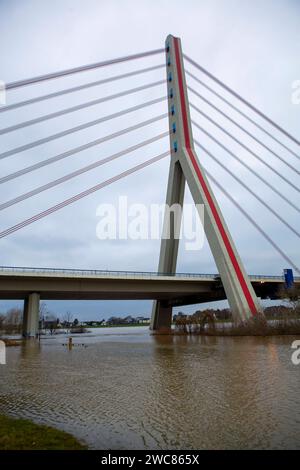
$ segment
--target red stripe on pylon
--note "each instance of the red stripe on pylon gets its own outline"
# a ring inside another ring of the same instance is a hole
[[[212,213],[227,251],[245,297],[249,306],[250,310],[253,315],[257,314],[256,306],[245,279],[233,249],[214,202],[199,166],[197,159],[191,146],[190,135],[188,123],[186,103],[183,84],[183,77],[180,57],[179,48],[179,38],[174,38],[175,55],[181,105],[181,109],[185,142],[188,154],[192,163]]]

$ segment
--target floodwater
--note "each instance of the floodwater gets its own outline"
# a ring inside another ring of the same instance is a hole
[[[300,449],[300,365],[294,365],[291,360],[291,342],[298,338],[290,336],[262,338],[248,337],[238,338],[167,336],[150,336],[147,327],[92,329],[89,334],[73,335],[75,345],[70,351],[66,345],[68,338],[64,335],[42,338],[41,342],[29,341],[23,346],[7,348],[7,365],[0,365],[0,412],[19,417],[24,417],[68,431],[95,449],[244,449],[251,448]]]

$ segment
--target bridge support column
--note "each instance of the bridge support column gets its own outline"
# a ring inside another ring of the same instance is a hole
[[[153,309],[152,313],[150,329],[160,334],[169,333],[171,329],[172,317],[172,307],[163,307],[160,301],[155,301],[153,305]]]
[[[26,298],[24,302],[23,323],[23,337],[28,338],[36,338],[38,334],[39,322],[39,315],[40,293],[31,293]]]

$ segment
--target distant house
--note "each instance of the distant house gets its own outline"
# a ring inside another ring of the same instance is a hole
[[[110,326],[118,325],[122,325],[141,324],[149,324],[150,320],[149,318],[141,316],[135,318],[130,315],[127,316],[123,318],[121,317],[111,317],[104,323],[107,325],[112,325]]]
[[[126,324],[130,324],[135,323],[135,318],[133,318],[133,317],[129,315],[130,316],[126,316],[123,320],[124,323]]]
[[[150,323],[150,318],[141,316],[135,318],[135,322],[141,324],[146,324]]]
[[[125,323],[123,318],[117,317],[113,317],[115,316],[111,317],[107,320],[107,324],[110,325],[116,325],[123,324]]]
[[[81,322],[81,325],[84,326],[92,327],[96,327],[102,324],[102,322],[100,321],[84,321],[86,322]]]
[[[51,314],[47,314],[43,316],[41,320],[41,325],[39,326],[43,329],[52,329],[56,328],[59,324],[59,320],[55,315]]]

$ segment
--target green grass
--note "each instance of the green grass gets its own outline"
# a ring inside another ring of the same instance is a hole
[[[69,434],[59,430],[43,425],[38,425],[28,420],[22,419],[16,419],[6,416],[0,415],[0,450],[83,450],[88,448],[80,443],[76,438]]]

